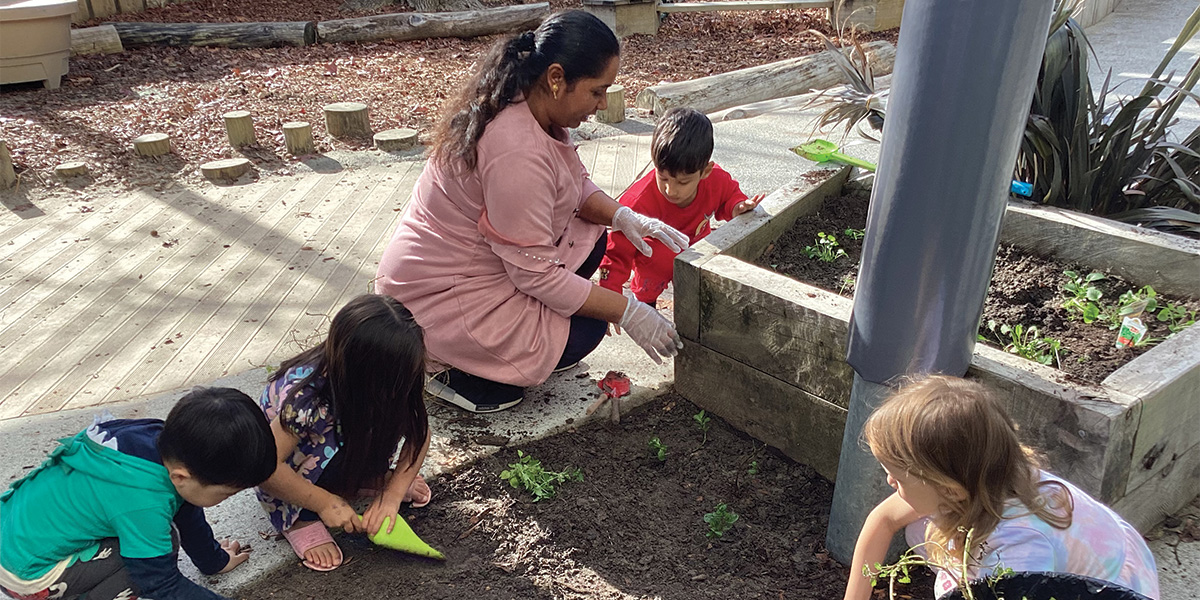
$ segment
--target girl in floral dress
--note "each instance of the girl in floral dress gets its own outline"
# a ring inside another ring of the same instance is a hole
[[[273,476],[257,489],[258,497],[271,522],[310,569],[325,571],[338,567],[344,557],[327,528],[340,528],[347,532],[376,533],[388,516],[394,525],[400,503],[412,501],[414,508],[426,505],[430,498],[430,489],[418,473],[426,455],[430,437],[422,392],[424,381],[424,335],[408,310],[399,302],[385,295],[363,295],[352,300],[335,315],[326,341],[282,363],[259,400],[275,436],[279,462]],[[361,520],[349,502],[361,496],[373,497]]]

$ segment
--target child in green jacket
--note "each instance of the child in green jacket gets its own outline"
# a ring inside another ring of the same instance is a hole
[[[108,420],[97,423],[72,438],[63,439],[42,465],[12,485],[0,498],[0,598],[48,598],[129,599],[143,596],[167,600],[220,599],[216,594],[183,577],[176,564],[180,545],[202,573],[212,574],[230,571],[248,558],[248,550],[235,542],[217,542],[202,512],[243,489],[256,486],[272,475],[276,461],[274,439],[262,412],[250,398],[238,390],[226,388],[196,388],[178,402],[166,419]]]

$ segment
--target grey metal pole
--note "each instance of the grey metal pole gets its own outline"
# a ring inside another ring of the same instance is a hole
[[[936,372],[963,375],[969,367],[1015,161],[1030,105],[1048,28],[1052,0],[907,0],[904,11],[878,171],[876,175],[850,329],[848,363],[856,370],[827,537],[827,547],[832,557],[848,564],[860,528],[871,508],[888,493],[881,468],[860,442],[863,422],[887,392],[885,384],[905,374]]]

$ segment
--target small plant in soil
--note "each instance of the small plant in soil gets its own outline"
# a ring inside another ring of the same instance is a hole
[[[846,228],[843,233],[849,238],[855,240],[862,240],[865,235],[865,230],[850,228]]]
[[[824,232],[818,232],[815,245],[805,246],[805,254],[810,258],[816,259],[825,262],[832,262],[839,258],[846,256],[846,252],[840,246],[835,236]]]
[[[843,277],[839,286],[838,293],[839,295],[843,295],[845,291],[854,287],[856,280],[854,276],[850,274],[843,275]]]
[[[1177,333],[1194,324],[1196,320],[1197,312],[1193,310],[1189,310],[1183,306],[1168,302],[1164,307],[1160,309],[1156,317],[1158,321],[1166,323],[1168,328],[1172,334]]]
[[[1124,317],[1139,314],[1143,312],[1154,313],[1158,310],[1157,295],[1154,289],[1150,286],[1145,286],[1138,290],[1130,290],[1120,295],[1115,306],[1105,307],[1103,318],[1108,324],[1110,329],[1115,329],[1119,328]]]
[[[702,410],[693,416],[693,419],[697,424],[703,434],[703,439],[701,446],[707,441],[707,433],[711,425],[711,418],[707,415],[705,410]]]
[[[987,324],[987,328],[995,336],[995,340],[1006,351],[1041,364],[1058,368],[1061,363],[1060,356],[1061,342],[1054,338],[1042,336],[1037,326],[1031,326],[1027,328],[1020,324],[1013,325],[999,324],[990,320]],[[979,334],[980,341],[989,341],[986,336]]]
[[[554,497],[557,493],[558,487],[570,481],[583,481],[583,476],[581,470],[577,468],[558,472],[546,470],[542,465],[540,461],[518,449],[518,462],[509,464],[509,469],[502,471],[500,477],[509,483],[513,488],[522,489],[534,495],[534,502]]]
[[[873,571],[869,565],[863,565],[862,570],[864,576],[870,578],[872,587],[885,578],[888,582],[888,598],[894,600],[898,597],[895,588],[896,582],[906,584],[911,582],[910,570],[915,567],[925,567],[930,569],[947,571],[955,581],[966,600],[976,600],[973,586],[963,584],[970,581],[970,567],[979,561],[971,559],[964,561],[946,561],[954,564],[946,564],[927,558],[918,552],[918,548],[927,548],[931,546],[941,547],[933,542],[924,542],[905,551],[895,563],[888,565],[875,564]],[[994,569],[993,574],[985,579],[986,584],[994,590],[996,583],[1001,579],[1013,573],[1012,569],[1001,566]],[[965,547],[971,549],[973,530],[966,530]],[[941,555],[946,557],[949,553],[942,547]]]
[[[707,524],[706,537],[710,539],[719,539],[726,533],[740,517],[736,512],[729,508],[726,503],[720,503],[714,508],[713,512],[707,513],[703,516],[703,521]]]
[[[1081,319],[1086,323],[1092,323],[1101,317],[1101,309],[1099,303],[1103,292],[1093,283],[1106,279],[1105,274],[1098,272],[1093,272],[1085,275],[1069,270],[1063,273],[1067,277],[1067,281],[1062,288],[1071,296],[1062,305],[1072,319]]]
[[[658,461],[665,462],[667,455],[668,446],[661,441],[657,436],[650,439],[648,444],[651,456],[657,458]]]
[[[760,473],[761,469],[759,462],[757,460],[753,460],[750,464],[747,470],[747,475],[754,476]]]

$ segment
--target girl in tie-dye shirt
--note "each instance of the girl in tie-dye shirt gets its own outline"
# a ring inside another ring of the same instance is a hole
[[[882,563],[894,533],[904,527],[909,543],[932,563],[938,565],[935,593],[940,598],[958,586],[967,532],[972,532],[971,546],[965,560],[969,580],[989,576],[1001,568],[1021,572],[1055,572],[1086,576],[1123,586],[1155,600],[1160,596],[1154,559],[1141,535],[1117,514],[1075,486],[1038,469],[1033,453],[1019,442],[1014,423],[982,384],[958,378],[931,376],[905,387],[882,405],[866,422],[863,434],[896,492],[879,504],[868,517],[856,545],[845,600],[866,600],[871,594],[870,578],[864,575],[860,566]]]

